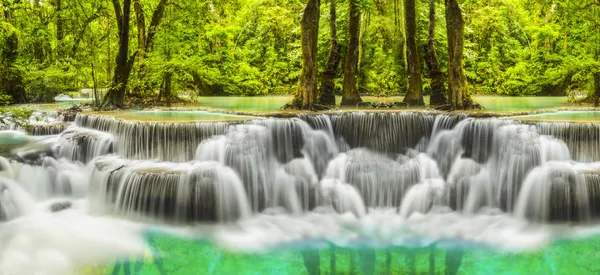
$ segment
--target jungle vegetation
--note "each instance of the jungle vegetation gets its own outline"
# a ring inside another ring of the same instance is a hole
[[[354,105],[361,101],[360,95],[405,95],[405,104],[423,105],[423,95],[431,95],[431,105],[446,105],[458,110],[472,106],[470,94],[511,95],[568,95],[598,102],[600,88],[600,0],[185,0],[0,0],[0,103],[50,102],[57,95],[75,92],[87,87],[98,105],[121,108],[136,104],[165,104],[176,98],[192,99],[196,96],[227,95],[249,96],[295,94],[293,105],[298,108],[313,108],[335,104],[334,95],[343,95],[342,104]]]

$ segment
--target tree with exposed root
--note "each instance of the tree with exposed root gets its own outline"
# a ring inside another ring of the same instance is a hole
[[[321,89],[319,94],[318,103],[322,105],[331,106],[335,105],[335,96],[334,92],[337,69],[341,59],[340,56],[341,47],[338,43],[336,29],[336,0],[330,0],[330,20],[329,24],[330,28],[330,47],[324,71],[322,77]]]
[[[307,4],[304,10],[301,23],[302,69],[298,82],[297,91],[292,103],[293,107],[297,109],[313,109],[315,104],[317,103],[317,85],[318,69],[317,50],[318,30],[320,10],[320,0],[308,0]]]
[[[145,28],[145,21],[143,17],[143,11],[139,0],[134,0],[134,7],[137,15],[138,39],[138,49],[129,57],[129,36],[130,28],[129,24],[131,16],[131,0],[123,0],[122,8],[119,0],[112,0],[116,18],[119,36],[119,50],[117,56],[112,82],[108,91],[103,100],[102,106],[110,105],[114,107],[121,108],[125,108],[125,94],[135,58],[137,56],[141,66],[143,58],[151,48],[153,39],[157,29],[162,19],[167,0],[161,0],[156,8],[154,12],[148,29]]]
[[[406,50],[408,66],[409,86],[403,101],[410,105],[424,106],[422,92],[422,85],[421,72],[416,36],[416,21],[415,0],[405,0],[405,15],[406,37]]]
[[[356,78],[357,74],[359,46],[359,34],[360,12],[357,6],[357,0],[349,0],[349,39],[345,63],[343,81],[343,95],[341,105],[349,106],[353,106],[362,101],[358,92],[358,87]]]
[[[436,52],[435,41],[435,4],[436,0],[429,0],[429,26],[428,41],[425,58],[429,73],[429,76],[431,80],[431,89],[430,106],[438,106],[447,104],[446,94],[444,84],[444,78],[439,63]]]
[[[468,90],[468,85],[463,65],[464,31],[464,22],[461,9],[457,1],[458,0],[445,0],[447,37],[448,41],[448,54],[449,58],[448,67],[448,102],[452,109],[468,109],[473,107],[473,102]]]

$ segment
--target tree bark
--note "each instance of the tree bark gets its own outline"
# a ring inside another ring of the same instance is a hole
[[[302,48],[302,69],[297,88],[297,92],[292,103],[295,108],[304,109],[312,109],[315,103],[317,103],[317,78],[318,70],[317,51],[318,29],[320,10],[320,0],[308,0],[308,2],[303,13],[301,24],[301,28],[302,34],[301,38]]]
[[[136,20],[138,39],[138,69],[141,70],[143,56],[145,55],[146,41],[146,33],[145,18],[143,10],[141,5],[140,0],[134,0],[134,9],[136,16]]]
[[[92,61],[91,67],[92,71],[93,89],[94,102],[94,106],[98,107],[100,104],[99,100],[98,91],[97,78],[95,72],[95,67],[93,62]]]
[[[415,0],[405,0],[405,17],[407,53],[409,85],[406,95],[403,101],[408,104],[422,106],[424,105],[422,93],[422,85],[421,72],[416,36],[416,21]]]
[[[436,106],[443,105],[447,103],[445,92],[444,81],[443,75],[441,71],[436,52],[435,45],[435,0],[429,0],[429,28],[428,41],[426,53],[426,61],[428,68],[431,81],[431,89],[430,106]]]
[[[174,73],[170,72],[167,72],[165,75],[165,81],[164,79],[165,84],[164,87],[164,95],[166,98],[166,102],[168,107],[172,106],[171,105],[171,101],[172,97],[171,93],[172,75]]]
[[[340,56],[341,47],[337,42],[336,19],[336,0],[330,0],[330,47],[325,69],[322,76],[321,88],[318,100],[319,104],[331,106],[335,105],[335,96],[334,92],[335,88],[335,79],[338,66],[341,59]]]
[[[129,63],[130,64],[128,55],[129,45],[129,25],[131,5],[131,0],[124,0],[122,12],[118,0],[113,0],[112,2],[114,7],[119,31],[119,50],[117,55],[116,62],[112,83],[103,101],[103,106],[107,103],[115,107],[124,108],[124,99],[129,77],[130,69]]]
[[[449,57],[448,68],[448,98],[450,106],[454,109],[466,109],[472,106],[473,103],[470,95],[468,92],[468,85],[463,66],[464,29],[464,23],[461,10],[457,0],[445,0],[446,10],[446,21],[448,45],[448,53]]]
[[[148,85],[145,79],[145,67],[144,61],[151,50],[156,31],[164,15],[164,13],[168,0],[161,0],[156,7],[153,13],[150,24],[147,29],[143,8],[140,1],[141,0],[134,0],[134,9],[136,16],[136,22],[138,34],[138,70],[139,78],[142,79],[142,83],[145,83],[141,89],[148,89]]]
[[[57,51],[58,55],[62,55],[63,51],[63,47],[62,43],[63,43],[64,34],[62,8],[62,0],[56,0],[55,4],[56,20],[56,36],[58,44]]]
[[[343,95],[341,105],[346,106],[351,105],[353,106],[362,101],[358,92],[358,90],[356,78],[358,62],[358,49],[360,14],[356,5],[357,0],[349,0],[349,39],[345,64],[343,82]]]
[[[118,0],[112,0],[115,11],[119,33],[119,50],[111,86],[103,101],[103,106],[107,103],[119,108],[124,108],[124,102],[125,94],[131,70],[136,57],[141,49],[138,49],[130,58],[128,55],[129,45],[128,47],[129,37],[129,22],[131,14],[131,0],[124,0],[122,10]],[[161,0],[158,5],[153,14],[152,20],[148,29],[145,39],[141,39],[138,35],[138,41],[144,41],[141,50],[145,55],[151,48],[156,29],[160,23],[164,13],[164,10],[167,4],[167,0]],[[138,28],[140,28],[141,17],[143,17],[143,10],[138,0],[134,0],[134,8],[136,11]]]

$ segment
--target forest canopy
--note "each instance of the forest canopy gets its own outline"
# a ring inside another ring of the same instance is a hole
[[[275,0],[0,0],[0,103],[50,102],[56,95],[76,92],[87,87],[100,94],[113,94],[107,97],[98,96],[98,102],[120,100],[113,96],[125,92],[128,101],[170,101],[171,94],[182,96],[238,95],[242,96],[296,94],[301,77],[315,78],[317,87],[327,86],[340,96],[347,85],[354,85],[358,93],[381,96],[400,95],[417,90],[426,96],[432,93],[432,87],[447,89],[448,64],[453,45],[449,48],[448,5],[455,2],[462,17],[459,23],[463,23],[461,57],[469,93],[518,96],[527,95],[593,95],[600,82],[600,0]],[[303,53],[303,19],[307,21],[308,31],[316,35],[315,47]],[[308,71],[303,65],[303,54],[313,53],[317,71]],[[305,8],[311,7],[315,13],[312,19],[304,17]],[[355,74],[354,83],[346,84],[345,74]],[[430,64],[432,47],[438,64]],[[443,76],[443,82],[433,81],[435,75]],[[356,28],[356,36],[352,35],[350,27]]]

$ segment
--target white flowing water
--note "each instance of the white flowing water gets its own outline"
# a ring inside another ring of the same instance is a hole
[[[401,245],[422,246],[445,240],[471,243],[515,251],[536,249],[569,232],[594,225],[600,218],[600,125],[589,123],[522,123],[506,119],[477,119],[459,115],[443,115],[432,113],[357,113],[303,115],[289,119],[264,119],[242,122],[159,123],[126,121],[104,116],[79,115],[74,123],[57,136],[36,139],[12,132],[3,133],[5,142],[44,143],[54,154],[30,149],[26,163],[11,151],[0,158],[0,241],[0,270],[24,270],[32,274],[41,270],[49,274],[68,274],[83,265],[101,262],[123,256],[137,256],[143,249],[142,234],[149,227],[158,226],[208,238],[221,246],[244,251],[264,250],[304,241],[323,240],[340,245],[365,244],[384,247]]]

